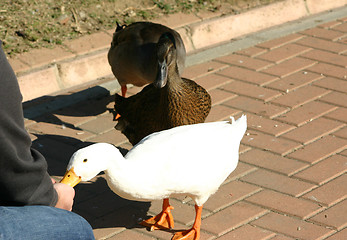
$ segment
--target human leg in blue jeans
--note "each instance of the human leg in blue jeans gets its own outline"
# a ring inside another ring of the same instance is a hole
[[[45,158],[39,152],[32,148],[32,143],[29,135],[24,126],[24,121],[22,105],[22,98],[17,79],[1,47],[2,43],[0,40],[0,239],[30,239],[94,239],[91,226],[80,216],[70,212],[72,208],[75,192],[73,188],[67,185],[53,181],[47,171],[47,163]]]
[[[87,221],[80,216],[72,212],[53,207],[45,206],[34,206],[12,207],[6,207],[0,206],[0,240],[58,240],[62,239],[77,240],[87,240],[94,239],[92,228]]]

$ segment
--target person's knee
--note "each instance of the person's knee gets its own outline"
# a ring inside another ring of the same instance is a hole
[[[3,235],[1,239],[49,239],[53,240],[58,239],[62,239],[91,240],[95,239],[91,225],[81,216],[75,213],[53,207],[41,206],[26,206],[24,207],[0,207],[0,212],[2,216],[0,219],[0,231]]]

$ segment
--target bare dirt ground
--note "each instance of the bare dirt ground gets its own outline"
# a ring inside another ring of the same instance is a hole
[[[178,12],[195,13],[205,11],[222,11],[223,14],[237,14],[250,9],[282,0],[170,0],[142,0],[138,1],[134,0],[69,0],[0,0],[0,40],[3,41],[3,47],[8,56],[13,56],[19,53],[28,51],[33,48],[50,48],[68,39],[73,39],[102,30],[107,30],[115,28],[117,21],[121,24],[128,24],[137,21],[149,20],[163,15]]]

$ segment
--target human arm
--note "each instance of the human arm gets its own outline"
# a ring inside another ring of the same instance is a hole
[[[33,205],[41,205],[56,206],[58,199],[58,195],[47,172],[47,163],[44,157],[37,151],[31,148],[31,140],[24,126],[24,120],[22,106],[22,97],[19,88],[16,76],[11,68],[1,47],[0,48],[0,205],[10,206]]]

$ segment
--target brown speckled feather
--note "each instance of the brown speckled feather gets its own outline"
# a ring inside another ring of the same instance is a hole
[[[205,89],[193,81],[185,78],[180,78],[177,74],[168,80],[168,84],[164,87],[160,89],[156,88],[151,84],[145,87],[142,91],[137,94],[127,98],[123,98],[117,94],[115,101],[115,109],[121,116],[116,128],[120,130],[129,140],[134,145],[143,138],[151,133],[163,130],[182,125],[201,123],[204,122],[211,108],[211,100],[210,96]]]

